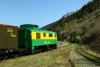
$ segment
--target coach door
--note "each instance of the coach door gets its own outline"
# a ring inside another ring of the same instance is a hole
[[[25,48],[26,42],[25,40],[27,39],[24,37],[26,37],[25,33],[26,35],[26,31],[24,30],[19,30],[19,47],[21,48]]]

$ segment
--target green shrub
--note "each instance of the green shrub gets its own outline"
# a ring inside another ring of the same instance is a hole
[[[97,17],[94,18],[98,18],[100,15],[99,14],[95,16]]]

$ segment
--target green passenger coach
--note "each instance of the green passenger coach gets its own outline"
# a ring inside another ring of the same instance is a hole
[[[19,32],[19,39],[20,37],[19,42],[19,46],[20,48],[24,48],[29,52],[27,53],[33,54],[31,53],[39,52],[52,49],[56,49],[57,47],[57,34],[55,32],[43,30],[40,30],[38,25],[28,24],[22,24],[24,25],[20,25]]]

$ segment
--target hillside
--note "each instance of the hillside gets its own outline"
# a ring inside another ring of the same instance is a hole
[[[92,1],[84,5],[83,6],[81,9],[75,12],[71,12],[68,16],[68,14],[63,16],[62,18],[57,21],[52,23],[52,24],[47,25],[41,28],[42,29],[50,30],[53,31],[57,32],[58,36],[58,40],[68,40],[68,36],[70,36],[72,39],[75,35],[76,34],[80,34],[81,36],[82,42],[84,45],[88,45],[89,49],[90,49],[98,53],[100,53],[100,48],[99,50],[100,46],[100,35],[99,37],[100,33],[100,29],[99,25],[100,27],[100,21],[99,23],[100,19],[100,0],[92,0]]]

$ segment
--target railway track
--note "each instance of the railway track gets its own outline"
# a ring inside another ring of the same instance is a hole
[[[83,56],[87,58],[96,63],[97,66],[100,66],[100,58],[97,57],[93,55],[89,54],[83,50],[82,49],[80,45],[78,45],[76,49],[77,52]]]

